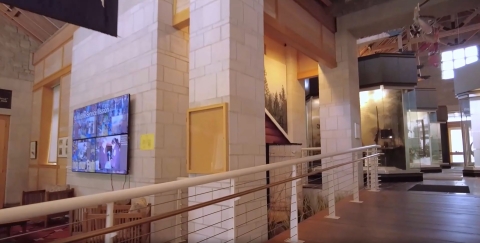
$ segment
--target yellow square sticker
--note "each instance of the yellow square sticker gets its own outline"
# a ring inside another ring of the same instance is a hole
[[[140,150],[153,150],[155,146],[154,141],[154,134],[142,134],[140,138]]]

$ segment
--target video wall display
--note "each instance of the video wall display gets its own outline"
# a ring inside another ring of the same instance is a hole
[[[73,136],[72,151],[72,172],[79,172],[117,174],[128,174],[128,140],[129,118],[129,108],[130,94],[125,95],[80,108],[74,111],[74,116],[72,138]]]

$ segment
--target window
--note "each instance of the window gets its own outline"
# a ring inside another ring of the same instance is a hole
[[[478,50],[477,46],[472,46],[470,47],[458,49],[451,51],[442,52],[441,56],[442,62],[441,66],[442,74],[442,79],[454,79],[454,69],[456,69],[472,63],[478,61]]]
[[[48,162],[53,164],[57,163],[57,149],[58,137],[59,115],[60,91],[60,86],[58,85],[54,87],[53,88],[53,94],[52,111],[51,126],[50,130],[49,149]]]

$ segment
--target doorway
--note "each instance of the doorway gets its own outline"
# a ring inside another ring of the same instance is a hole
[[[0,115],[0,208],[1,210],[4,206],[5,199],[6,183],[7,159],[8,146],[9,136],[9,127],[10,117],[5,115]]]

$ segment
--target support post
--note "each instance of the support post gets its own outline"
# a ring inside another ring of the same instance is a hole
[[[106,213],[106,228],[112,227],[114,223],[114,203],[112,202],[107,204]],[[117,234],[115,233],[110,233],[105,235],[105,243],[113,243],[113,237]]]
[[[298,243],[303,243],[304,241],[299,240],[298,237],[298,219],[297,190],[297,182],[300,180],[296,179],[298,180],[293,180],[291,183],[291,194],[290,225],[290,238],[286,240],[285,241],[285,242]],[[297,169],[296,165],[292,165],[292,177],[297,177],[297,172],[296,174]]]
[[[327,173],[328,197],[327,195],[328,201],[328,210],[329,214],[324,218],[334,219],[338,219],[341,217],[336,216],[335,205],[335,189],[334,174],[334,170],[328,170]],[[327,163],[330,164],[327,166],[331,166],[331,162]],[[333,157],[332,160],[333,162]]]
[[[370,173],[371,175],[370,166],[371,163],[370,158],[368,158],[365,160],[365,164],[367,168],[366,173],[366,186],[370,191],[371,187]],[[367,149],[366,154],[366,156],[369,156],[370,154],[370,149]]]
[[[359,163],[358,161],[353,163],[352,164],[353,168],[352,172],[353,170],[353,199],[351,202],[357,203],[361,203],[363,202],[359,200],[359,177]],[[361,156],[359,157],[357,153],[355,153],[354,160],[357,160],[362,157]]]
[[[379,191],[378,178],[378,156],[375,157],[370,159],[371,165],[372,163],[371,181],[371,187],[370,191],[374,192],[378,192]],[[372,150],[372,154],[376,154],[377,152],[377,148],[373,148]]]

